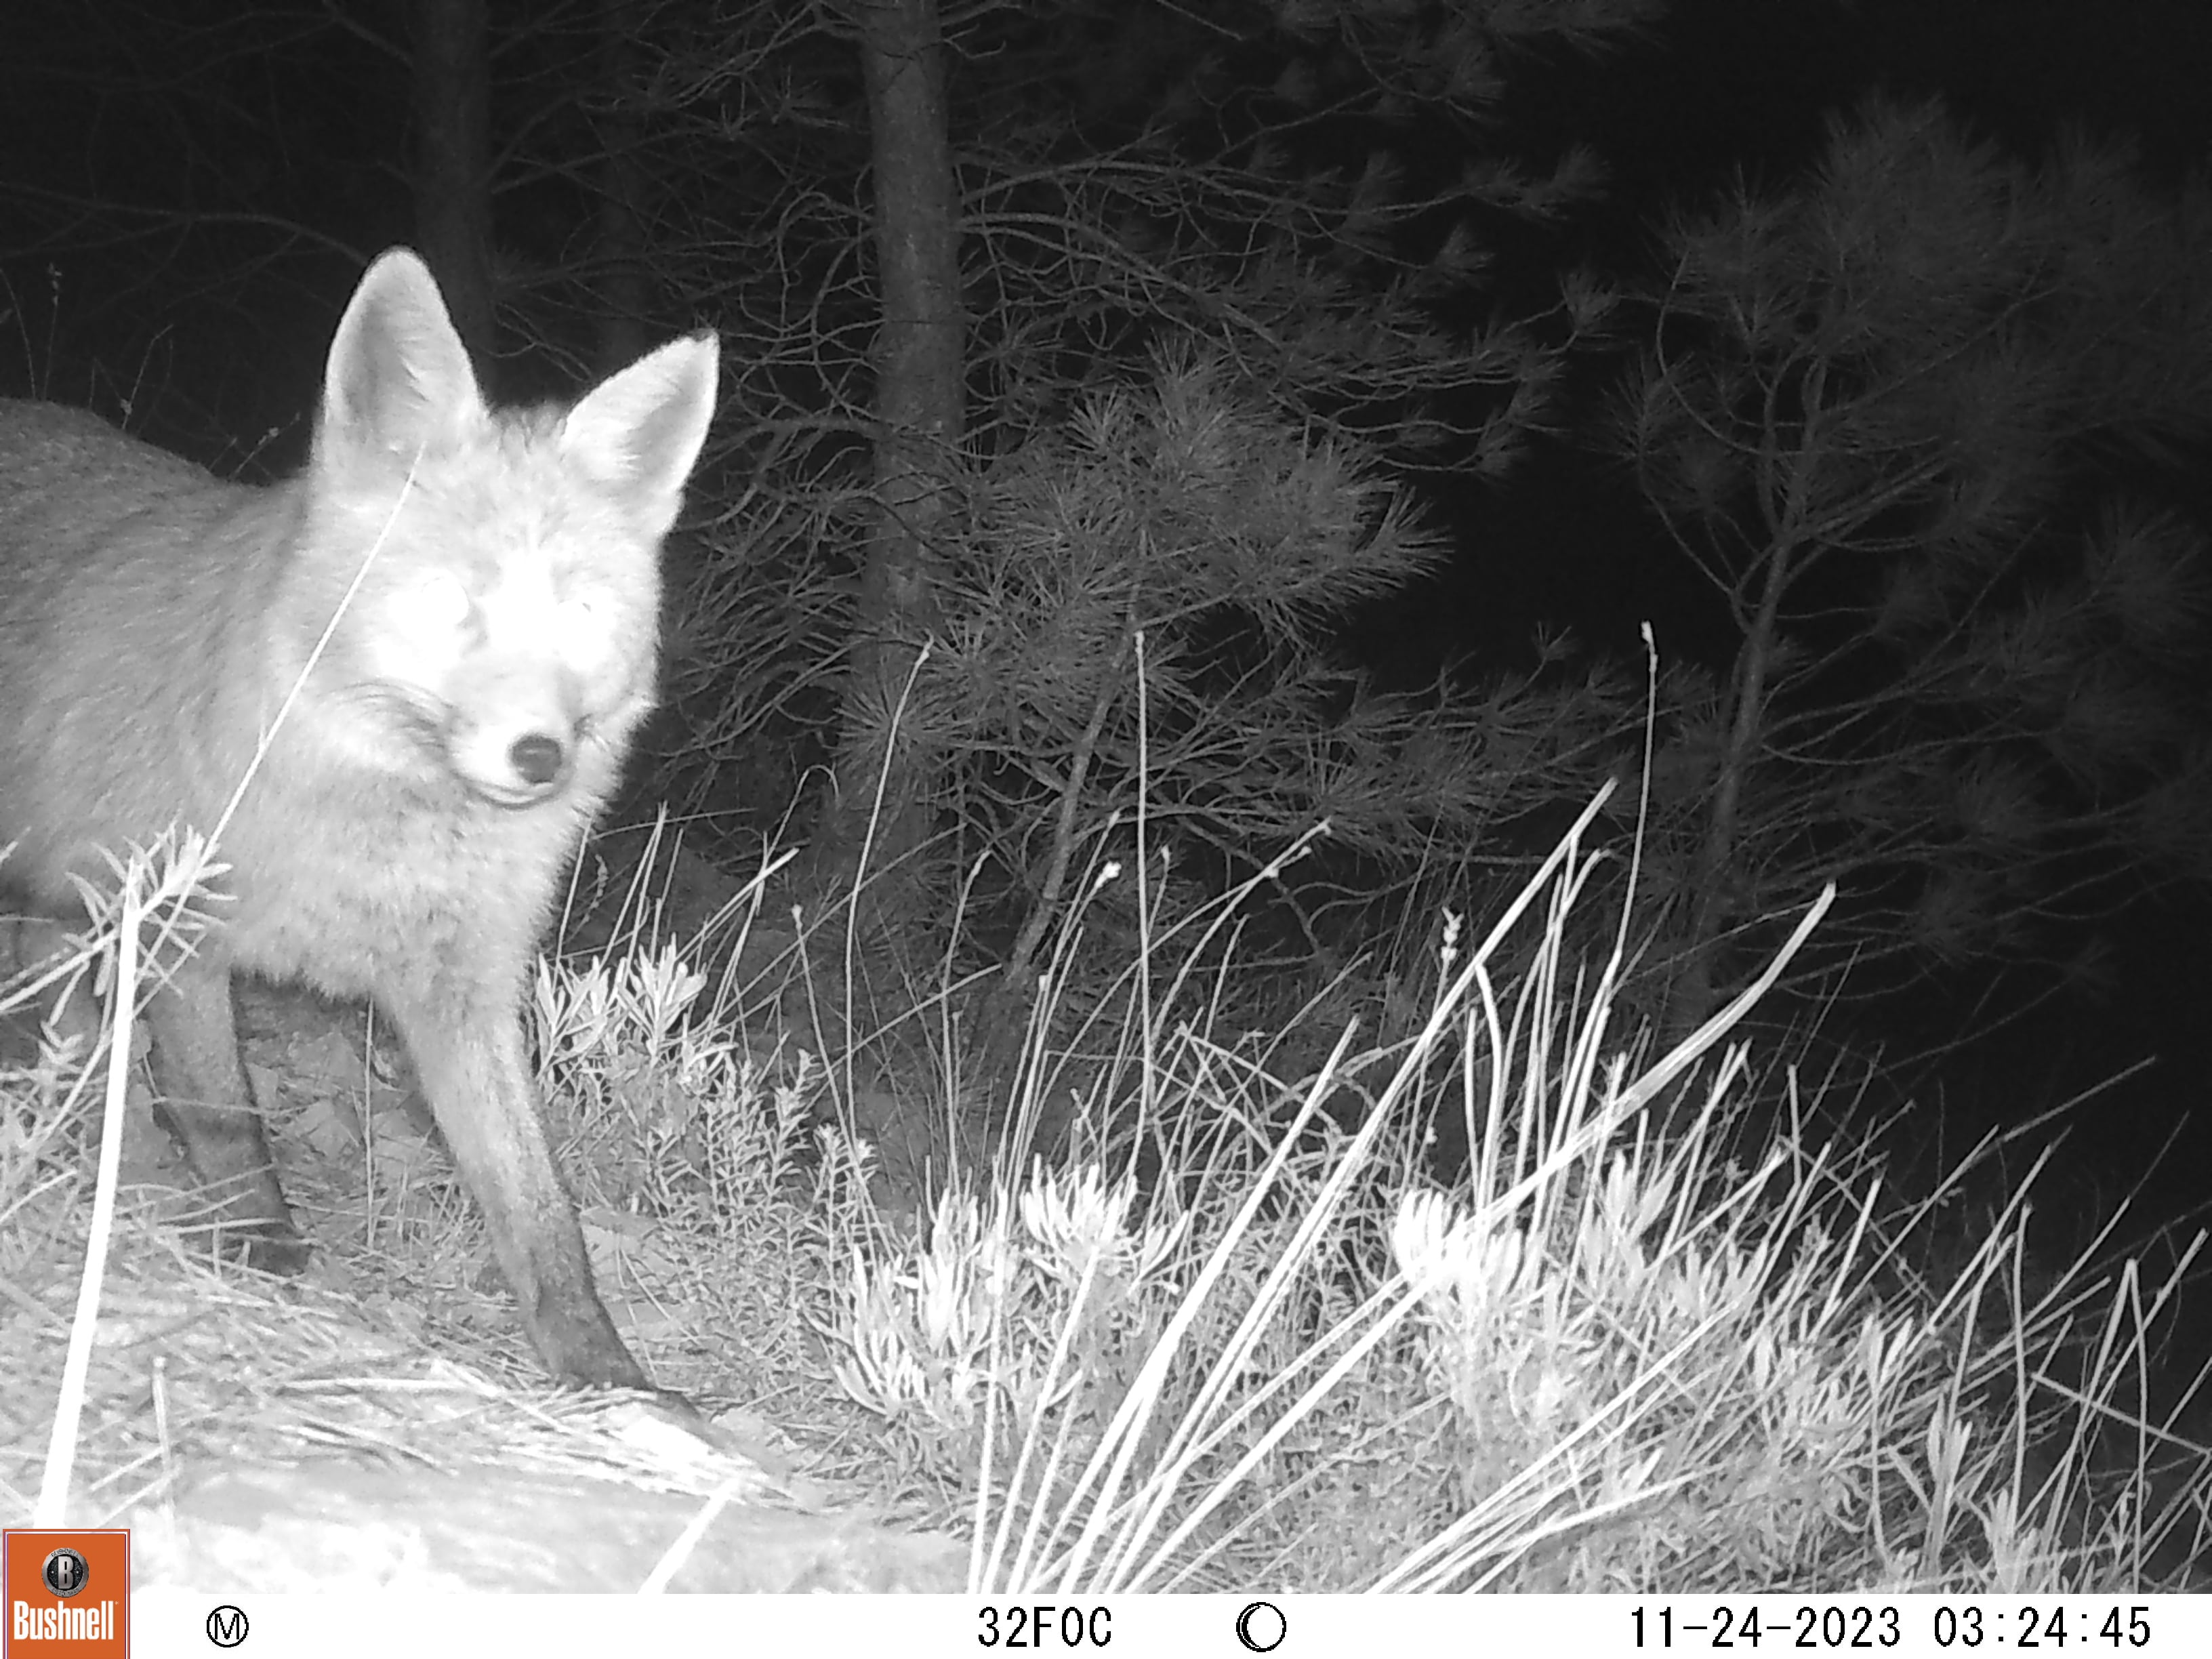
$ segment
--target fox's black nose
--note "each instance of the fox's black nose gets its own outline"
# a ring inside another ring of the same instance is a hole
[[[558,740],[541,733],[532,733],[516,739],[510,747],[507,756],[516,775],[531,786],[542,787],[558,778],[563,761],[563,747]]]

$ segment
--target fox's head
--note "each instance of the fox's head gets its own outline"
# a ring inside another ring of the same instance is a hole
[[[507,411],[489,410],[430,272],[412,252],[393,248],[371,264],[339,323],[331,349],[307,485],[308,522],[287,586],[284,652],[303,668],[321,638],[319,659],[306,689],[321,738],[344,745],[351,761],[434,786],[448,781],[497,806],[524,809],[574,788],[595,799],[611,787],[631,732],[654,700],[659,594],[659,555],[714,410],[719,349],[711,333],[672,341],[606,380],[571,407]]]

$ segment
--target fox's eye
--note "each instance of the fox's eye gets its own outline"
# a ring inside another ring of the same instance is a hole
[[[449,574],[437,572],[425,580],[414,592],[409,607],[417,625],[426,630],[449,630],[459,628],[469,617],[472,605],[463,584]]]

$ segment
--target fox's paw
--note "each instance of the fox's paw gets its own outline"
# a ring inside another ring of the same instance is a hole
[[[223,1255],[253,1269],[281,1277],[294,1277],[306,1269],[312,1257],[311,1243],[288,1224],[258,1222],[246,1225],[234,1224],[222,1230],[219,1243]]]

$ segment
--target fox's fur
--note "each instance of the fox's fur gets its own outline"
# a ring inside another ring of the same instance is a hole
[[[232,971],[306,982],[331,997],[372,1000],[404,1039],[423,1094],[477,1200],[536,1349],[555,1376],[585,1384],[645,1384],[596,1293],[572,1200],[550,1153],[519,1020],[531,961],[567,866],[610,790],[655,689],[659,552],[712,415],[719,355],[709,334],[671,342],[562,410],[489,411],[429,271],[411,252],[390,250],[368,270],[335,331],[310,461],[300,477],[267,489],[228,483],[75,409],[0,399],[0,885],[13,902],[49,916],[82,915],[70,876],[109,878],[99,850],[147,844],[173,822],[218,836],[211,926],[146,1006],[165,1116],[254,1260],[295,1268],[306,1252],[276,1182],[234,1029]]]

